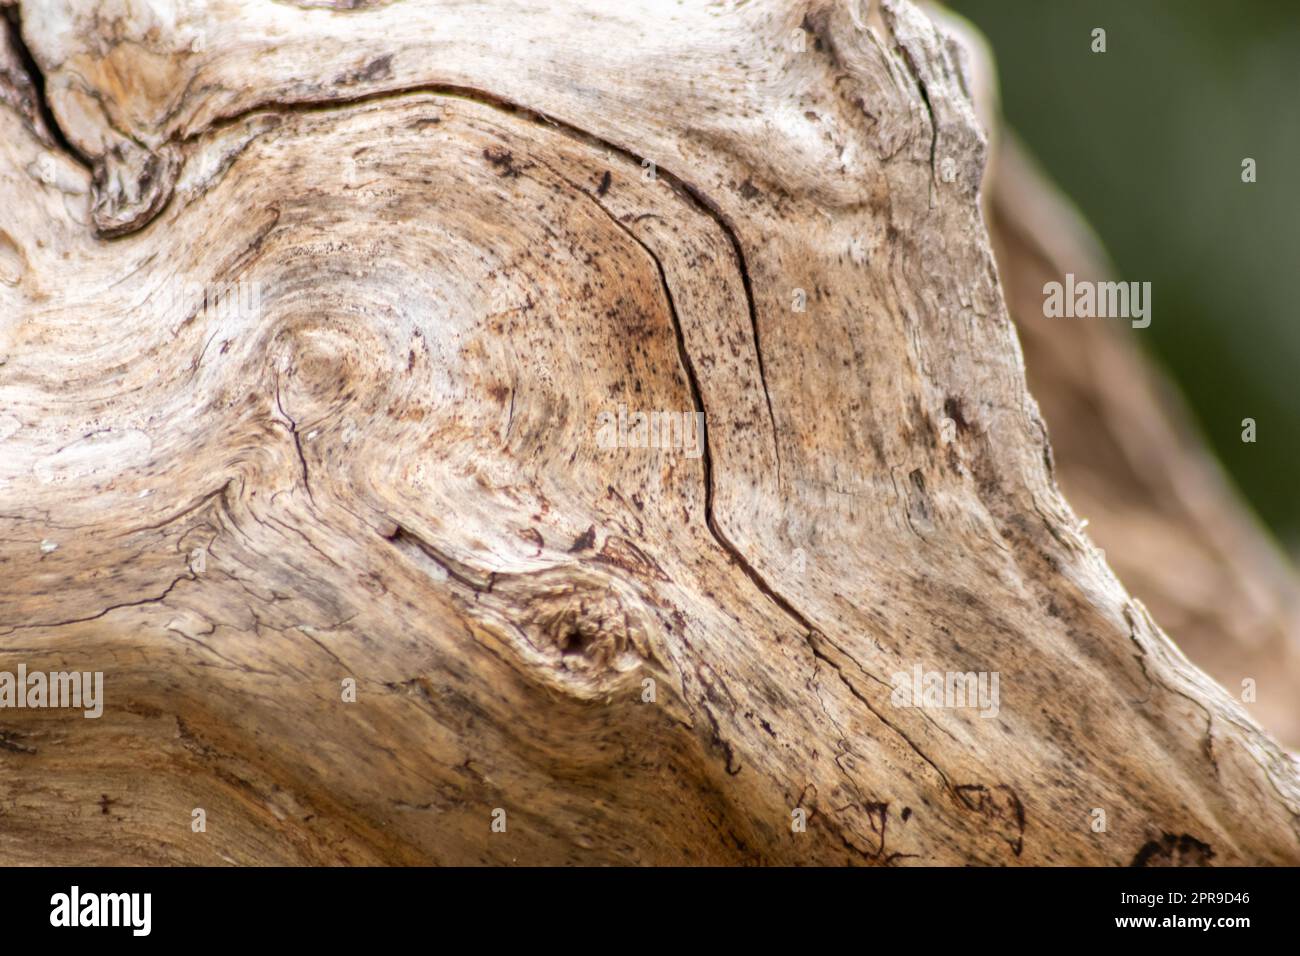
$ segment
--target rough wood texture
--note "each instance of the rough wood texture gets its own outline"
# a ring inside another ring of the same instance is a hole
[[[1126,586],[1142,600],[1192,660],[1232,692],[1243,693],[1243,681],[1253,681],[1257,697],[1248,709],[1290,747],[1300,746],[1300,588],[1294,568],[1239,501],[1211,456],[1201,447],[1175,392],[1137,349],[1136,335],[1108,322],[1059,322],[1042,318],[1042,285],[1065,274],[1104,280],[1114,275],[1069,207],[1060,203],[1014,142],[1000,147],[990,190],[990,229],[1000,274],[1025,355],[1029,383],[1049,427],[1059,483],[1074,507],[1089,520],[1089,532]]]
[[[1223,690],[1192,666],[1118,583],[1055,488],[1044,429],[1029,393],[977,202],[986,149],[957,47],[907,2],[742,4],[288,3],[185,5],[166,18],[133,6],[65,0],[17,5],[38,81],[15,43],[0,63],[0,307],[3,311],[0,670],[103,670],[106,702],[98,721],[60,710],[0,710],[0,862],[1260,863],[1300,861],[1300,785],[1296,765]],[[914,668],[1000,674],[1000,712],[895,706],[891,676]],[[619,409],[707,414],[703,451],[600,447],[596,423]],[[258,290],[248,310],[175,308],[176,282]]]
[[[934,5],[927,10],[960,38],[970,54],[974,98],[984,128],[994,132],[981,196],[1002,286],[1024,353],[1028,382],[1051,434],[1055,476],[1126,588],[1144,602],[1191,659],[1232,692],[1245,695],[1244,681],[1253,682],[1249,711],[1289,747],[1300,743],[1300,587],[1296,569],[1244,505],[1196,434],[1178,393],[1138,346],[1145,332],[1131,332],[1122,322],[1046,319],[1043,286],[1071,272],[1080,279],[1109,281],[1120,277],[1073,205],[1046,180],[1000,117],[996,73],[987,44],[969,23]],[[1161,321],[1176,322],[1178,317],[1161,308]]]

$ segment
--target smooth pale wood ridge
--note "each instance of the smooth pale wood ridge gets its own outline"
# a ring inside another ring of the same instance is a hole
[[[0,668],[104,670],[107,705],[99,721],[56,710],[0,712],[0,860],[5,862],[378,863],[1246,863],[1300,861],[1297,766],[1221,688],[1190,664],[1116,581],[1054,486],[1048,448],[997,281],[976,193],[986,153],[957,48],[909,3],[884,1],[871,12],[841,3],[531,5],[496,3],[212,4],[163,20],[115,16],[85,1],[18,5],[54,123],[43,116],[16,45],[0,65],[0,306],[3,310]],[[706,454],[597,447],[596,420],[618,407],[707,413]],[[890,675],[919,663],[929,669],[1001,673],[1001,713],[892,706]],[[257,315],[175,315],[165,295],[174,281],[258,284]],[[793,808],[808,810],[808,833],[791,833]],[[190,832],[192,808],[207,810],[207,833]],[[508,811],[507,833],[489,832],[496,807]],[[357,679],[357,703],[339,699],[345,677]],[[1108,832],[1092,832],[1092,809],[1107,810]]]

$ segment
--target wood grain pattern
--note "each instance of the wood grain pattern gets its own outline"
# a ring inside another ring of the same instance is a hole
[[[910,3],[588,4],[462,3],[177,5],[175,17],[66,0],[16,7],[59,135],[0,78],[3,311],[0,668],[103,670],[107,702],[98,721],[56,710],[0,711],[0,860],[9,863],[965,863],[1296,862],[1300,857],[1297,765],[1230,696],[1188,662],[1112,575],[1054,485],[1049,449],[1003,300],[977,198],[986,150],[958,48]],[[915,667],[1001,674],[1000,713],[895,706],[890,678]],[[704,449],[600,447],[596,423],[618,409],[706,415]],[[173,291],[244,289],[250,308],[176,308]],[[1092,809],[1107,809],[1108,831],[1092,831]]]

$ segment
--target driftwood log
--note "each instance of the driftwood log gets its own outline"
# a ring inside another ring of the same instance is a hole
[[[974,110],[967,50],[906,0],[720,3],[315,2],[141,3],[48,0],[7,4],[0,91],[0,672],[103,672],[102,716],[56,707],[0,708],[0,863],[473,863],[1224,864],[1300,862],[1300,779],[1296,763],[1229,692],[1188,661],[1114,575],[1061,495],[980,209],[988,142]],[[992,702],[908,699],[900,674],[996,677]]]

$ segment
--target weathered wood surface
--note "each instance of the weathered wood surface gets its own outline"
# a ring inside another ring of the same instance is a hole
[[[1226,692],[1189,663],[1117,581],[1054,485],[1050,454],[996,276],[977,191],[987,152],[957,47],[908,2],[719,4],[303,3],[181,5],[174,17],[64,0],[16,6],[40,82],[31,84],[17,43],[0,60],[1,523],[0,670],[103,670],[106,706],[96,721],[61,710],[0,710],[0,861],[255,863],[1259,863],[1300,861],[1297,765]],[[914,668],[1000,674],[999,712],[896,706],[891,678]],[[596,423],[617,409],[706,413],[703,450],[600,447]],[[176,283],[259,292],[249,310],[175,308]]]
[[[1137,334],[1111,322],[1044,320],[1042,286],[1066,273],[1103,280],[1114,275],[1069,208],[1056,198],[1013,142],[999,148],[989,191],[990,232],[1008,304],[1024,350],[1029,384],[1049,428],[1058,480],[1072,506],[1089,521],[1088,532],[1131,593],[1140,598],[1189,657],[1223,685],[1238,695],[1253,691],[1250,713],[1291,748],[1300,745],[1300,591],[1295,569],[1243,505],[1196,434],[1176,392],[1136,347]],[[1162,310],[1161,319],[1177,322],[1177,316]],[[1235,418],[1217,427],[1240,428]]]

